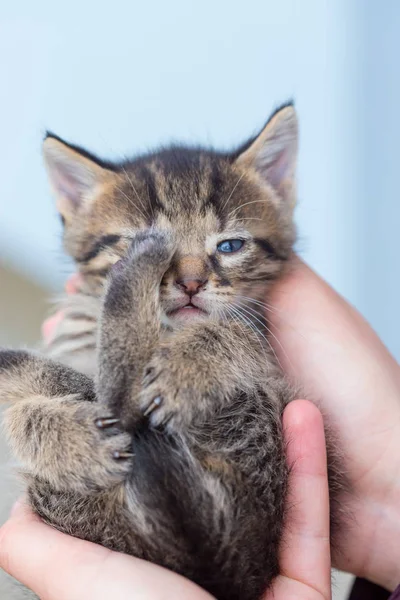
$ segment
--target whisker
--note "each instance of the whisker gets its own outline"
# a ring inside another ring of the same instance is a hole
[[[250,311],[242,306],[240,306],[236,305],[236,307],[242,311],[246,312],[250,317],[255,319],[273,336],[276,341],[280,344],[276,337],[268,328],[265,322],[261,321],[256,315],[255,311],[250,312]],[[274,355],[278,363],[283,371],[283,367],[275,351],[267,337],[265,336],[259,331],[259,332],[266,340]],[[289,359],[286,352],[285,352],[283,348],[282,349],[286,357]]]
[[[268,332],[275,340],[281,349],[289,363],[292,369],[293,369],[293,365],[287,353],[279,339],[277,337],[271,330],[268,326],[266,322],[265,324],[264,322],[264,326]],[[256,315],[259,314],[251,307],[247,307],[246,309],[242,306],[241,305],[242,310],[243,310],[249,314],[253,313],[254,314],[254,318],[261,323],[263,323],[260,319],[258,319]]]
[[[260,339],[258,334],[265,338],[255,325],[248,319],[244,315],[237,311],[231,306],[230,311],[235,322],[243,332],[245,337],[247,333],[243,326],[247,326],[251,333],[255,338],[260,346],[261,351],[266,363],[268,363],[268,359],[267,350],[263,345]],[[235,310],[235,313],[232,311]]]
[[[259,343],[263,353],[267,357],[266,352],[258,336],[259,335],[266,341],[269,347],[273,350],[270,344],[270,343],[266,337],[257,327],[254,323],[238,310],[239,307],[234,307],[230,304],[230,310],[234,311],[244,323],[248,325],[252,331],[256,334],[256,337]]]
[[[127,199],[129,203],[133,205],[135,209],[136,210],[141,214],[145,221],[148,221],[148,215],[145,215],[139,208],[133,200],[133,199],[126,194],[122,189],[117,186],[116,185],[116,189]]]
[[[132,189],[141,205],[147,214],[147,208],[144,203],[139,196],[131,178],[125,168],[126,167],[122,167],[125,174],[132,188]],[[149,205],[152,213],[153,221],[154,219],[154,214],[152,204],[151,206],[151,202]]]
[[[256,338],[260,345],[263,354],[265,354],[265,349],[261,343],[250,321],[242,319],[243,315],[242,315],[231,306],[226,308],[231,317],[240,328],[243,332],[246,337],[247,333],[242,327],[242,323],[249,328],[251,333],[255,335]]]
[[[240,222],[241,221],[254,220],[260,221],[264,221],[265,220],[261,218],[251,217],[239,217]]]
[[[261,302],[252,298],[245,296],[241,295],[237,295],[236,297],[247,301],[253,303],[262,307],[267,311],[274,313],[278,319],[284,323],[294,331],[298,335],[307,341],[307,337],[303,334],[287,319],[283,315],[285,312],[267,303]],[[272,323],[268,323],[271,325],[278,329],[278,326]]]
[[[253,200],[255,201],[250,201],[246,203],[242,204],[231,211],[228,216],[229,217],[242,208],[248,205],[256,203],[268,203],[268,201],[266,200]]]
[[[222,211],[224,210],[232,196],[240,182],[244,176],[245,174],[245,172],[243,172],[239,178],[237,182],[233,188],[227,199],[223,205],[222,207]]]
[[[241,329],[243,332],[245,336],[246,334],[245,330],[242,326],[240,321],[236,318],[234,313],[230,309],[232,308],[228,305],[227,304],[226,309],[230,315],[238,325]]]
[[[265,309],[267,312],[278,313],[283,312],[270,305],[247,296],[239,295],[239,294],[235,296],[238,299],[244,300],[248,302],[252,303],[261,308]],[[278,316],[280,316],[279,313]]]
[[[286,319],[283,317],[284,311],[273,306],[267,303],[256,300],[250,297],[241,295],[238,295],[235,297],[245,300],[263,308],[267,311],[271,312],[276,314],[277,318],[278,318],[290,327],[294,329],[296,328]],[[297,331],[298,335],[302,335],[301,333]],[[273,324],[275,327],[277,325]]]
[[[256,300],[253,298],[246,296],[241,295],[237,295],[237,298],[245,299],[246,300],[253,303],[263,307],[264,308],[268,311],[272,312],[281,313],[282,311],[267,303]]]

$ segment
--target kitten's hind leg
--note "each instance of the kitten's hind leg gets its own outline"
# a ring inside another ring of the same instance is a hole
[[[13,403],[5,412],[4,419],[5,430],[13,451],[28,473],[47,481],[57,490],[74,490],[81,493],[88,493],[113,486],[123,481],[130,468],[130,436],[118,429],[116,421],[104,420],[104,411],[96,401],[92,381],[87,377],[57,363],[20,351],[0,351],[0,400]]]

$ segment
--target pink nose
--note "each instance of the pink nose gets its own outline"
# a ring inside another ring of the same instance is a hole
[[[192,296],[196,294],[204,287],[208,280],[187,279],[182,279],[176,280],[176,286],[178,287],[183,291],[190,296]]]

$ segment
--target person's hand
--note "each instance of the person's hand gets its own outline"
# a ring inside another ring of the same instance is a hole
[[[344,467],[352,485],[346,507],[349,518],[340,534],[341,545],[334,557],[335,566],[371,580],[392,590],[400,580],[399,566],[400,562],[400,482],[398,478],[400,457],[400,371],[398,365],[362,317],[302,262],[296,259],[288,276],[276,285],[267,314],[272,330],[271,340],[282,364],[290,375],[304,386],[304,392],[318,403],[329,421],[337,430],[345,459]]]
[[[280,361],[289,374],[303,386],[302,395],[317,402],[326,418],[336,429],[339,444],[343,449],[345,470],[350,480],[351,490],[343,509],[350,516],[339,534],[340,549],[333,557],[336,567],[371,580],[392,591],[400,581],[400,371],[399,366],[363,318],[310,269],[296,258],[292,269],[285,279],[277,284],[267,313],[276,341],[271,337]]]
[[[59,310],[50,317],[46,319],[42,325],[42,336],[45,343],[50,343],[56,330],[58,325],[64,318],[64,314],[62,310]],[[69,295],[75,294],[79,292],[83,283],[81,275],[77,273],[73,273],[67,280],[65,286],[65,292]]]
[[[0,530],[0,567],[35,593],[42,600],[129,600],[175,600],[180,597],[195,600],[211,600],[211,596],[190,581],[168,570],[145,561],[108,550],[104,547],[63,534],[42,522],[24,503],[20,502],[14,507],[11,517]]]
[[[310,401],[298,400],[289,404],[284,411],[283,424],[287,449],[287,460],[290,471],[289,490],[287,502],[288,515],[282,539],[279,561],[281,573],[275,580],[271,589],[266,594],[263,600],[329,600],[331,596],[331,575],[329,497],[324,429],[322,415]]]
[[[142,560],[108,550],[100,546],[65,535],[46,525],[23,504],[18,504],[8,522],[0,530],[0,567],[31,589],[43,600],[107,600],[111,597],[115,600],[175,600],[180,597],[195,600],[211,600],[211,596],[191,582],[167,570]],[[265,595],[263,600],[331,600],[330,571],[329,504],[324,432],[321,414],[309,401],[292,402],[285,410],[283,419],[290,476],[289,507],[280,556],[281,573]]]

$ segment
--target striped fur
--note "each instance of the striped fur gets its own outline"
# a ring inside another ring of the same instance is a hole
[[[193,579],[220,600],[257,600],[279,571],[278,549],[282,528],[287,478],[281,427],[281,410],[294,397],[271,352],[263,304],[271,285],[285,271],[296,235],[292,216],[294,203],[297,126],[293,107],[289,105],[274,114],[258,137],[231,154],[194,148],[174,147],[118,164],[107,163],[50,135],[45,142],[45,158],[64,224],[64,246],[75,260],[84,282],[81,293],[60,302],[65,317],[45,351],[47,358],[9,351],[0,352],[0,398],[14,401],[6,414],[6,429],[14,451],[25,467],[30,500],[37,513],[60,530],[161,564]],[[220,241],[242,239],[242,249],[228,256],[217,250]],[[198,285],[190,300],[197,308],[188,321],[183,307],[188,297],[188,283]]]

